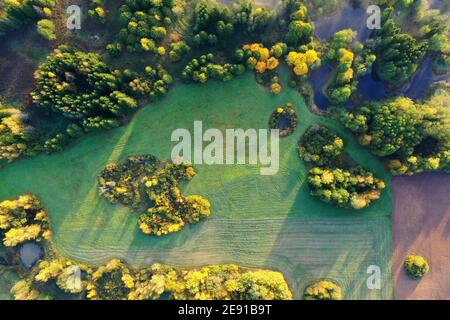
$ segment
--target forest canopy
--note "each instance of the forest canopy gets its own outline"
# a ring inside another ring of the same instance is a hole
[[[369,148],[375,155],[385,158],[392,173],[397,174],[410,174],[424,171],[443,170],[449,171],[450,151],[450,121],[449,104],[450,98],[448,86],[438,84],[431,89],[427,99],[422,102],[415,102],[408,98],[401,96],[380,101],[371,102],[358,108],[353,112],[339,110],[340,118],[345,127],[353,131],[356,135],[360,144]]]

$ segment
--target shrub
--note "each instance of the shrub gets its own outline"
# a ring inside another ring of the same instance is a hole
[[[187,64],[182,73],[183,80],[190,80],[195,82],[204,83],[211,79],[226,81],[230,81],[234,77],[243,74],[246,68],[241,64],[234,64],[226,63],[222,65],[220,64],[214,63],[215,58],[213,54],[209,53],[210,54],[199,56],[201,57],[197,59],[193,59]]]
[[[126,1],[119,9],[119,21],[121,28],[118,35],[118,41],[122,46],[116,48],[120,50],[125,49],[129,52],[134,52],[149,51],[154,53],[158,53],[158,44],[167,36],[167,28],[175,17],[172,11],[173,5],[173,1]],[[158,54],[162,53],[162,49],[160,49]]]
[[[418,279],[423,277],[429,270],[429,265],[427,261],[421,256],[419,256],[411,255],[405,258],[404,265],[405,269],[410,277],[414,279]]]
[[[342,290],[337,284],[332,281],[326,280],[321,280],[312,284],[305,289],[304,294],[304,300],[342,300]]]
[[[24,155],[28,155],[33,152],[34,145],[36,144],[36,129],[29,124],[29,119],[28,115],[17,109],[8,107],[3,105],[0,99],[0,160],[14,161]]]

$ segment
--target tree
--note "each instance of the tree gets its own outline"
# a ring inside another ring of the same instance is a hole
[[[326,280],[321,280],[312,284],[305,289],[304,296],[304,300],[342,300],[342,290],[337,284],[332,281]]]

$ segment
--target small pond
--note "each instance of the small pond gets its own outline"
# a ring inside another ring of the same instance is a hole
[[[42,247],[36,243],[32,242],[30,242],[23,244],[21,248],[19,253],[20,255],[20,260],[24,267],[28,269],[34,266],[44,255],[44,251]]]

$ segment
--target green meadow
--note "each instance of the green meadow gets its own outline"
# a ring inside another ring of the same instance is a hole
[[[275,269],[284,274],[296,298],[300,298],[306,285],[318,278],[333,278],[342,286],[345,299],[391,299],[393,295],[391,275],[391,222],[392,202],[390,178],[380,162],[366,150],[360,147],[350,134],[333,120],[310,113],[299,93],[287,86],[287,72],[283,70],[284,88],[279,96],[271,96],[257,85],[252,74],[248,73],[228,83],[210,82],[204,85],[177,84],[164,99],[144,107],[136,113],[130,123],[115,130],[90,134],[75,142],[64,151],[50,156],[43,155],[9,164],[0,170],[0,199],[12,198],[24,193],[35,193],[47,208],[51,218],[54,244],[66,257],[96,265],[113,258],[120,258],[133,265],[144,265],[157,262],[183,267],[191,267],[212,264],[233,263],[249,267]],[[203,120],[203,128],[217,128],[223,131],[227,128],[266,129],[269,116],[276,107],[291,101],[297,109],[299,125],[292,135],[280,140],[280,170],[275,176],[260,176],[259,165],[195,165],[198,175],[183,187],[183,194],[199,194],[209,199],[212,205],[212,216],[197,224],[187,226],[177,233],[159,237],[142,234],[137,225],[137,215],[124,206],[110,204],[98,194],[97,176],[106,164],[123,160],[130,155],[151,154],[167,160],[175,143],[170,141],[172,131],[178,128],[193,129],[194,120]],[[343,137],[349,154],[358,162],[386,181],[387,188],[383,192],[381,200],[374,202],[370,208],[358,211],[335,208],[320,202],[309,195],[305,164],[298,158],[296,150],[297,141],[306,128],[313,123],[321,123],[331,127]],[[379,265],[382,273],[381,290],[370,290],[366,288],[367,268],[371,265]]]

